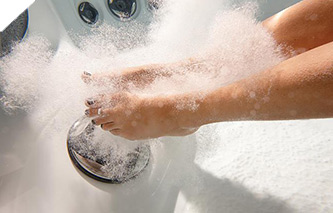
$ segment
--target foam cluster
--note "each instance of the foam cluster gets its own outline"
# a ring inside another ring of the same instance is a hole
[[[1,60],[1,87],[3,92],[2,103],[7,111],[23,110],[28,112],[33,123],[39,128],[52,123],[52,131],[49,135],[66,132],[72,123],[84,114],[84,103],[86,99],[103,94],[112,94],[124,91],[141,96],[163,96],[186,93],[196,93],[198,98],[203,98],[208,92],[229,84],[275,65],[283,59],[272,37],[255,19],[256,7],[250,4],[239,7],[230,7],[227,1],[214,0],[208,4],[203,1],[184,1],[171,1],[165,5],[157,15],[155,22],[147,28],[133,22],[126,23],[125,27],[120,28],[104,25],[94,28],[90,34],[85,36],[77,35],[74,42],[77,46],[63,41],[56,51],[50,49],[47,39],[32,35],[15,47],[11,54]],[[151,77],[153,79],[146,85],[137,85],[133,82],[124,87],[119,74],[129,67],[143,66],[147,64],[155,64],[157,67]],[[82,81],[81,76],[84,71],[94,74],[103,73],[105,77],[101,84],[87,84]],[[197,106],[195,100],[180,100],[177,109],[188,108],[195,110]],[[104,152],[111,149],[104,147],[110,144],[98,145],[103,148],[96,150],[93,155],[100,156],[109,156]],[[169,65],[183,60],[182,65]],[[93,154],[88,149],[86,154]],[[167,73],[159,76],[159,72]]]

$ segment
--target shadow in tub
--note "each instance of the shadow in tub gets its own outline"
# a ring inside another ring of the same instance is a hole
[[[196,187],[201,188],[199,189],[192,188],[195,186],[187,185],[182,191],[187,198],[187,202],[194,206],[197,212],[214,213],[218,212],[229,213],[237,213],[235,212],[244,213],[289,213],[293,211],[287,204],[267,194],[266,197],[260,198],[257,194],[257,196],[240,184],[234,183],[228,179],[219,179],[197,167],[195,173],[201,180]]]
[[[29,160],[36,154],[34,149],[36,142],[36,132],[34,132],[25,113],[21,112],[14,115],[7,115],[0,106],[0,208],[12,202],[23,193],[32,189],[36,184],[38,175],[36,167],[30,165]],[[22,175],[28,172],[32,175],[26,177]]]
[[[276,213],[280,212],[287,213],[293,212],[293,209],[284,202],[270,195],[260,196],[260,197],[243,186],[226,178],[218,178],[200,168],[194,161],[196,153],[196,146],[197,140],[196,135],[191,135],[186,137],[165,137],[156,142],[152,142],[152,158],[150,164],[146,169],[139,177],[124,184],[118,185],[112,185],[95,183],[94,185],[108,192],[110,196],[108,203],[109,212],[124,213],[128,212],[147,213],[156,213],[201,212],[246,213]],[[81,209],[79,200],[76,206],[74,211]],[[184,197],[181,203],[180,194]],[[79,189],[79,186],[72,187]]]

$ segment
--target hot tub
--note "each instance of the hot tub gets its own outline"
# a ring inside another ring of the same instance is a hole
[[[182,138],[178,137],[166,137],[153,147],[154,154],[148,167],[138,177],[124,184],[115,185],[98,182],[78,172],[73,166],[66,150],[67,129],[50,136],[49,132],[57,115],[41,125],[40,131],[36,133],[32,128],[31,119],[25,115],[8,116],[2,110],[0,126],[0,212],[8,213],[81,212],[140,212],[144,213],[151,212],[245,212],[249,213],[266,212],[333,212],[333,127],[333,119],[322,119],[287,121],[243,122],[235,122],[216,124],[201,129],[199,133]],[[41,34],[47,38],[55,51],[62,45],[75,45],[69,31],[84,33],[87,27],[80,18],[75,8],[82,1],[37,0],[29,9],[29,26],[26,38],[35,33]],[[259,1],[261,20],[299,1],[275,0]],[[101,12],[100,16],[116,26],[122,23],[107,17],[106,4],[96,1],[91,1]],[[137,19],[146,25],[149,21],[152,14],[144,14]],[[208,138],[209,133],[212,143],[199,142]]]

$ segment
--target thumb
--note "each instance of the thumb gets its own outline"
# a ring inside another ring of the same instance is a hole
[[[91,83],[92,79],[92,74],[90,72],[84,71],[82,75],[81,76],[81,80],[82,78],[83,82],[88,84]]]
[[[91,84],[94,86],[105,86],[112,85],[123,89],[126,87],[122,84],[124,84],[123,77],[122,75],[113,74],[109,73],[98,73],[94,74],[85,71],[81,76],[81,79],[87,84]]]

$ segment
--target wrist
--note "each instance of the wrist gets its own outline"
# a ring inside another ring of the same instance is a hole
[[[244,90],[240,87],[236,87],[233,85],[228,86],[224,87],[205,93],[198,101],[198,108],[195,113],[195,117],[197,120],[198,124],[202,125],[219,122],[228,121],[232,121],[242,119],[245,115],[247,104],[243,102],[245,95]]]
[[[179,127],[177,128],[188,129],[197,128],[207,123],[208,116],[208,112],[205,108],[204,98],[201,94],[199,95],[195,93],[186,93],[188,94],[183,94],[166,97],[161,98],[160,101],[162,101],[163,108],[167,111],[168,118],[172,119],[175,126]]]

